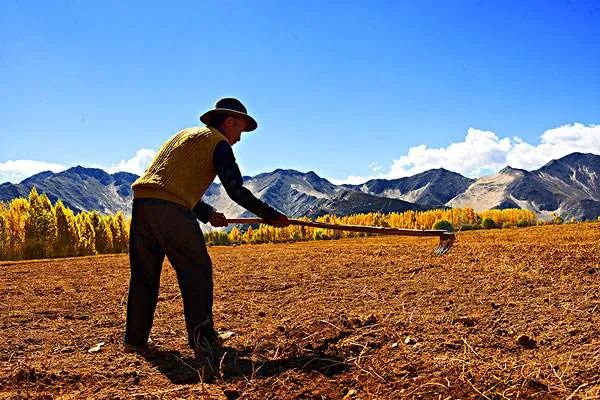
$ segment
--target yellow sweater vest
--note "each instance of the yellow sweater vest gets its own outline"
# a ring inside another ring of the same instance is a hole
[[[205,192],[216,177],[216,172],[213,166],[213,153],[216,146],[221,140],[228,141],[217,129],[206,127],[193,127],[182,130],[169,139],[161,148],[144,174],[133,183],[134,198],[156,198],[174,202],[192,209],[202,197]]]

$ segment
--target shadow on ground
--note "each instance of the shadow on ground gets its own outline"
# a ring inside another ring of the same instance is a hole
[[[347,367],[342,358],[321,352],[309,352],[291,357],[273,360],[263,359],[252,359],[248,351],[241,351],[229,347],[223,358],[214,365],[205,360],[199,360],[192,357],[183,357],[180,352],[155,349],[140,355],[147,361],[153,365],[174,384],[189,384],[203,382],[225,381],[223,382],[233,381],[243,377],[247,379],[258,377],[265,377],[277,375],[292,369],[310,372],[317,372],[327,376],[333,376],[347,371]]]

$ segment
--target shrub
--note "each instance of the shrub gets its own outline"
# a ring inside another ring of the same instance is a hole
[[[525,227],[529,226],[529,222],[528,221],[523,219],[519,219],[517,222],[517,227]]]
[[[474,230],[479,228],[477,224],[462,224],[460,230],[466,231],[470,230]]]
[[[515,226],[512,223],[508,222],[504,222],[502,225],[502,229],[514,228],[513,227]]]
[[[433,224],[432,229],[437,230],[443,230],[452,232],[454,230],[452,225],[449,221],[442,219],[437,221]]]
[[[491,229],[496,228],[496,225],[492,218],[487,217],[483,219],[481,224],[484,229]]]
[[[330,240],[331,238],[327,233],[327,231],[322,229],[315,229],[313,233],[313,240]]]

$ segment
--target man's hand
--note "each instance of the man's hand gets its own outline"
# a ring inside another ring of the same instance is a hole
[[[217,227],[223,227],[227,226],[227,222],[226,218],[224,214],[219,212],[213,212],[209,220],[209,222],[212,226]]]
[[[273,226],[278,227],[286,227],[290,225],[290,223],[287,216],[280,214],[276,220],[271,220],[267,221],[267,223]]]

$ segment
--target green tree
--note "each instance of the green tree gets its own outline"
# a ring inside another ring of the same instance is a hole
[[[487,217],[482,220],[481,225],[484,229],[492,229],[496,227],[496,225],[493,219],[488,217]]]
[[[442,219],[438,220],[433,224],[432,229],[437,230],[443,230],[451,232],[455,231],[454,230],[452,223],[446,220]]]
[[[528,221],[524,219],[519,219],[517,222],[517,227],[526,227],[530,225],[529,221]]]
[[[552,219],[552,224],[559,225],[563,224],[564,220],[562,217],[557,214],[553,212],[551,213]]]

